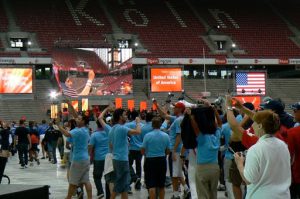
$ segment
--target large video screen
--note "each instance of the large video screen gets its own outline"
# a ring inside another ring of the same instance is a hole
[[[80,96],[92,96],[115,95],[127,95],[132,93],[132,76],[131,72],[129,73],[99,74],[95,74],[94,70],[88,69],[83,70],[85,71],[70,71],[60,70],[54,66],[55,75],[63,95],[73,98],[76,98]]]
[[[182,91],[182,72],[181,68],[152,68],[151,71],[151,91],[154,92],[178,92]]]
[[[32,89],[32,69],[30,68],[0,68],[0,93],[3,94],[29,94],[33,92]]]
[[[265,95],[266,93],[266,73],[264,72],[237,72],[235,77],[236,79],[236,91],[238,95]]]

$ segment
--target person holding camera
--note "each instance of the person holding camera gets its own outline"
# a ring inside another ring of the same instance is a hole
[[[255,198],[270,198],[275,199],[290,198],[290,194],[289,189],[291,181],[290,156],[287,145],[282,141],[274,136],[280,127],[280,120],[277,114],[269,110],[265,110],[255,113],[251,111],[246,111],[249,117],[253,119],[254,122],[252,126],[256,136],[260,137],[257,143],[250,147],[245,158],[242,154],[238,152],[234,154],[236,164],[243,180],[247,185],[247,190],[246,199]],[[233,113],[233,101],[239,107],[241,103],[237,100],[228,96],[226,97],[227,111],[227,119],[233,131],[241,134],[245,131],[236,120]]]
[[[191,109],[186,109],[186,113],[190,118],[191,123],[194,132],[197,137],[197,158],[196,179],[196,183],[197,193],[198,199],[217,199],[217,190],[220,172],[218,161],[218,153],[220,146],[220,139],[222,123],[217,110],[206,100],[202,100],[204,104],[204,107],[200,108],[196,115],[193,115]]]

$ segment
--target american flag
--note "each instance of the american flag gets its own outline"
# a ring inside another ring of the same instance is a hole
[[[78,96],[77,92],[74,88],[70,88],[65,85],[65,84],[61,82],[61,86],[63,95],[73,98],[78,98]]]
[[[265,84],[266,76],[264,72],[239,72],[237,73],[236,74],[236,90],[238,95],[265,95],[266,91]]]

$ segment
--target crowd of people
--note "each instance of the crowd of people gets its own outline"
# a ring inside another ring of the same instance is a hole
[[[51,164],[57,164],[56,152],[58,151],[63,164],[67,169],[67,175],[69,186],[66,198],[70,199],[76,192],[81,196],[85,187],[87,198],[92,198],[92,187],[89,177],[90,165],[93,164],[93,177],[96,188],[97,198],[113,199],[120,195],[122,199],[126,199],[132,192],[133,188],[138,191],[144,186],[148,191],[150,199],[165,198],[165,187],[172,186],[172,199],[191,198],[191,191],[196,191],[198,199],[216,199],[218,191],[222,190],[229,199],[271,198],[278,199],[289,198],[296,199],[300,197],[300,102],[291,106],[294,116],[285,112],[285,104],[279,99],[265,98],[260,107],[256,109],[252,103],[243,103],[230,96],[226,96],[225,105],[221,107],[211,103],[205,99],[201,99],[199,104],[186,104],[180,101],[168,107],[159,105],[157,101],[153,100],[155,111],[127,111],[110,105],[99,114],[92,114],[98,128],[92,131],[89,127],[91,116],[77,114],[69,101],[69,113],[72,117],[66,122],[61,122],[59,118],[47,124],[44,119],[39,126],[32,121],[26,122],[21,119],[18,125],[1,122],[1,131],[0,176],[2,176],[10,153],[14,154],[17,148],[21,169],[26,169],[29,161],[31,167],[35,161],[38,166],[40,161],[38,156],[41,148],[42,159],[48,158]],[[195,184],[195,190],[191,187],[191,183]],[[190,172],[193,167],[195,172]]]

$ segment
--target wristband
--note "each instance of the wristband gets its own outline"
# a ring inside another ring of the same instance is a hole
[[[227,110],[233,111],[233,108],[231,107],[227,107]]]
[[[87,86],[91,87],[92,85],[92,80],[88,80],[86,84],[86,86]]]

